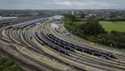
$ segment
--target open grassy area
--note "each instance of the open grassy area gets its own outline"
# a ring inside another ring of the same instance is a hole
[[[105,30],[109,32],[112,31],[125,32],[125,21],[117,21],[111,22],[113,21],[100,21],[100,23],[105,29]]]

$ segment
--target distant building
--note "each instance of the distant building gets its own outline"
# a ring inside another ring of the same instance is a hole
[[[53,19],[59,20],[63,18],[63,16],[59,15],[55,15],[57,16],[53,16]]]
[[[11,19],[16,19],[18,17],[4,17],[0,16],[0,20]]]
[[[63,24],[62,19],[65,17],[61,15],[57,15],[52,17],[54,22],[57,24],[62,24],[62,22]]]
[[[73,15],[76,13],[73,11],[70,13]]]

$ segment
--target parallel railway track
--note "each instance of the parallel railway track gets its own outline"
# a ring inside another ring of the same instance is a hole
[[[115,55],[114,54],[116,53],[108,52],[103,50],[93,49],[89,47],[81,46],[77,45],[65,40],[56,37],[56,34],[53,34],[50,26],[49,30],[48,27],[46,24],[50,24],[49,23],[52,19],[51,20],[45,19],[43,20],[42,24],[36,24],[42,21],[42,19],[37,19],[39,20],[30,21],[26,23],[25,22],[23,23],[6,26],[2,27],[0,30],[0,44],[4,46],[0,46],[0,50],[4,51],[8,55],[12,56],[23,68],[28,67],[30,68],[32,65],[35,69],[33,71],[56,71],[125,71],[125,64],[124,59],[121,61],[119,61],[119,58]],[[26,64],[26,66],[22,66],[22,65]]]

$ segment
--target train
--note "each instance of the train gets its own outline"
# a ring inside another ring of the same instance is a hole
[[[59,38],[58,38],[52,34],[46,34],[45,36],[45,34],[41,32],[41,36],[45,39],[43,40],[44,39],[39,39],[41,40],[46,44],[55,49],[61,52],[62,53],[69,55],[69,51],[75,52],[75,50],[86,53],[92,55],[106,59],[110,60],[111,59],[117,59],[112,53],[108,52],[103,52],[102,50],[98,50],[94,48],[82,46],[76,45],[69,42],[63,40]]]

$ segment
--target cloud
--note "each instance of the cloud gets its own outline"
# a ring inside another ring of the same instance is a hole
[[[106,8],[106,9],[108,8],[113,9],[117,9],[121,8],[124,9],[125,7],[125,0],[0,0],[0,9],[95,9]]]

